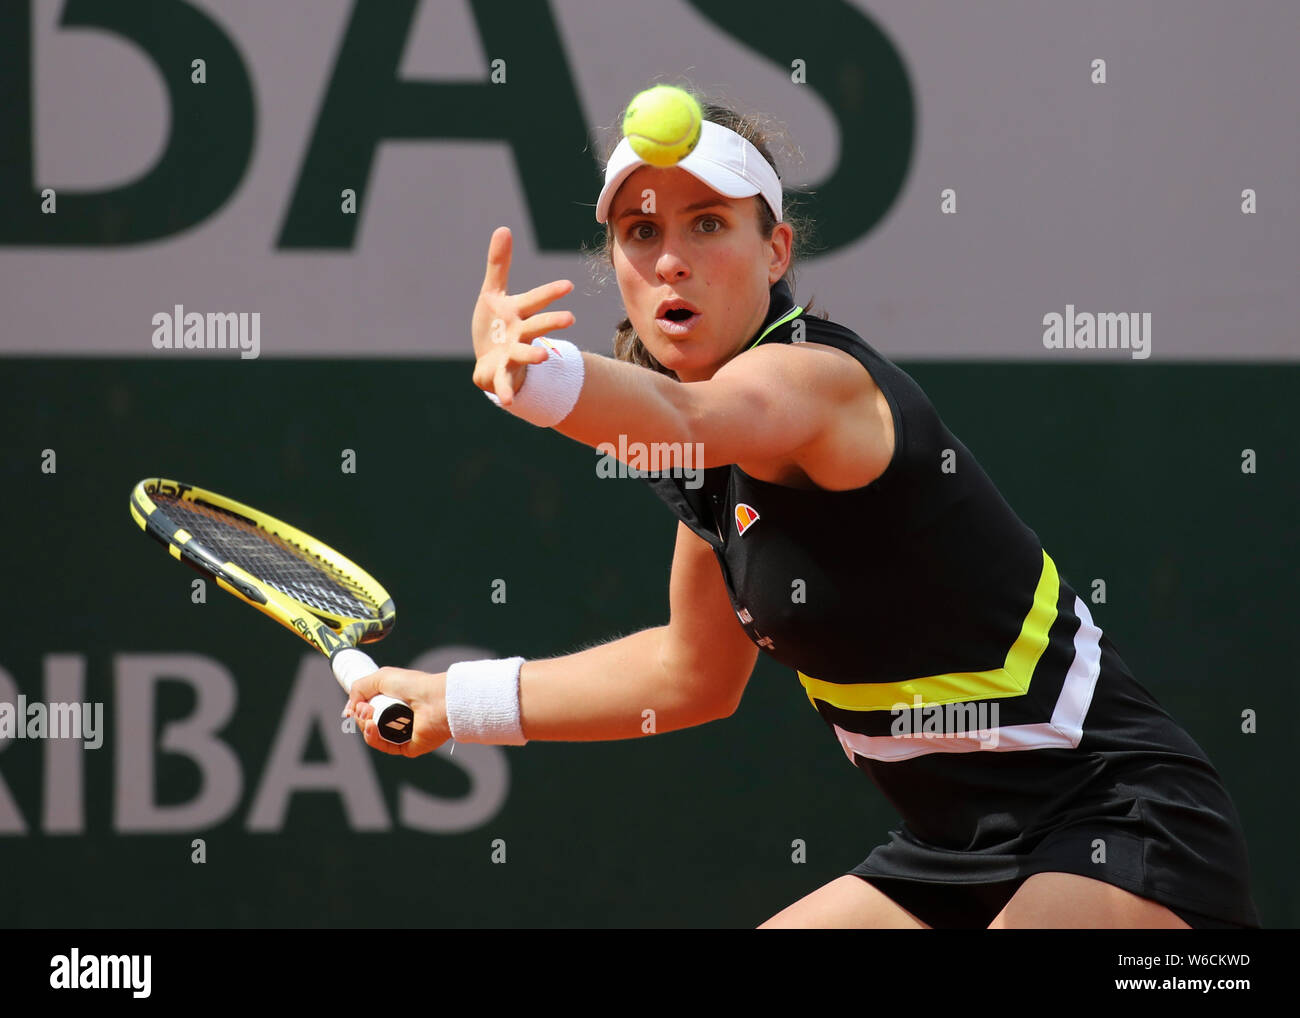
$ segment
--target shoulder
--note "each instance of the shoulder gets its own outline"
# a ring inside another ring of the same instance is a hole
[[[815,487],[836,492],[865,486],[880,476],[889,465],[895,450],[895,430],[890,403],[864,362],[840,347],[816,342],[811,329],[807,339],[800,343],[779,342],[745,351],[719,370],[715,378],[730,370],[732,379],[748,389],[780,393],[786,406],[800,407],[801,419],[818,422],[809,439],[780,457],[740,462],[741,470],[761,480],[793,487]]]
[[[871,373],[861,361],[840,347],[818,342],[810,330],[808,340],[799,343],[783,342],[766,343],[741,352],[719,369],[715,377],[741,381],[768,381],[799,390],[814,390],[824,399],[850,401],[875,397],[878,387]]]

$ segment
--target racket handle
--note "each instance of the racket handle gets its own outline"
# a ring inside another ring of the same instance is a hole
[[[403,701],[384,694],[377,694],[368,700],[374,711],[373,717],[383,738],[390,743],[401,744],[409,742],[413,730],[414,716],[413,709]],[[350,694],[354,681],[380,670],[369,656],[356,648],[344,647],[335,652],[330,659],[331,667],[336,678],[344,690]]]

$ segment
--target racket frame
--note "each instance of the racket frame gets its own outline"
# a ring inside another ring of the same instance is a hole
[[[336,676],[346,692],[357,677],[378,669],[360,666],[358,656],[373,665],[356,647],[385,638],[395,623],[395,604],[383,586],[357,564],[314,537],[262,511],[212,491],[167,478],[155,477],[139,481],[130,495],[130,512],[136,523],[178,561],[215,580],[218,586],[280,623],[329,659]],[[378,618],[360,619],[338,614],[301,603],[235,564],[225,561],[151,498],[156,493],[232,514],[256,529],[263,530],[346,575],[378,606]],[[402,719],[401,714],[410,712],[409,706],[384,696],[382,706],[377,704],[375,718],[385,739],[398,743],[409,741],[414,718]],[[390,703],[402,707],[387,717]]]

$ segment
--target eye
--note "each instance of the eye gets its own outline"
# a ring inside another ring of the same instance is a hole
[[[697,229],[704,233],[716,233],[721,231],[725,225],[723,221],[716,216],[710,215],[701,218],[697,223]]]
[[[654,229],[653,225],[647,222],[641,222],[633,225],[629,230],[627,235],[629,239],[642,241],[650,239],[653,235]]]

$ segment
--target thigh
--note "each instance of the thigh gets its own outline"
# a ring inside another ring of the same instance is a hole
[[[892,928],[929,929],[927,925],[907,911],[865,880],[853,875],[844,875],[830,882],[789,906],[762,924],[759,929],[831,928],[835,929]]]
[[[1042,872],[1028,877],[988,928],[993,929],[1018,929],[1078,928],[1101,929],[1133,928],[1144,929],[1189,929],[1189,925],[1167,907],[1108,883],[1072,873]]]

